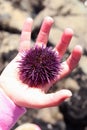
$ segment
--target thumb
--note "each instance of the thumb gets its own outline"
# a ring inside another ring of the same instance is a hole
[[[71,91],[64,89],[57,92],[48,94],[43,94],[39,97],[38,101],[36,98],[37,102],[37,106],[36,104],[35,107],[40,108],[50,107],[57,106],[61,103],[66,99],[71,97],[72,95]]]

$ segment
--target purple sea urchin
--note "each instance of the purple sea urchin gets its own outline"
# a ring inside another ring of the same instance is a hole
[[[55,80],[55,79],[58,75],[60,71],[60,58],[56,51],[55,51],[50,47],[42,47],[44,46],[40,47],[36,46],[30,49],[31,50],[26,51],[23,53],[22,58],[19,62],[19,75],[20,79],[23,83],[27,84],[31,87],[34,87],[43,86],[49,83],[54,80]]]

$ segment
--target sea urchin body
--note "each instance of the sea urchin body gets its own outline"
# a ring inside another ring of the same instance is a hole
[[[34,87],[43,86],[47,84],[56,79],[60,71],[60,58],[56,51],[55,52],[52,48],[48,47],[42,47],[44,46],[40,47],[36,46],[34,47],[29,50],[24,52],[20,61],[19,62],[19,76],[21,81],[31,87]]]

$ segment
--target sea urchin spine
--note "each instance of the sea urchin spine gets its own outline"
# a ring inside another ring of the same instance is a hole
[[[29,50],[24,52],[20,61],[19,62],[19,77],[21,81],[31,87],[34,87],[43,86],[47,84],[56,79],[60,71],[60,67],[61,63],[60,62],[60,58],[57,52],[55,51],[50,47],[42,47],[44,46],[40,47],[36,46],[34,47]]]

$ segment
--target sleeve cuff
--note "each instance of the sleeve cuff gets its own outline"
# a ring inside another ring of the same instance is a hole
[[[20,107],[15,104],[14,103],[7,95],[4,94],[6,93],[2,92],[4,91],[0,89],[0,127],[1,129],[0,130],[10,130],[21,116],[26,112],[26,109],[24,107]]]

